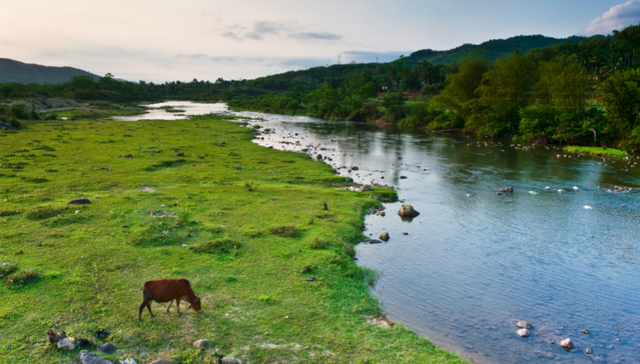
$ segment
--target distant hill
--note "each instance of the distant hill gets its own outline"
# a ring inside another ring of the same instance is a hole
[[[577,43],[588,38],[575,36],[567,38],[556,38],[539,35],[522,35],[504,39],[490,40],[478,45],[467,44],[445,51],[436,51],[429,49],[419,50],[404,58],[407,65],[415,65],[424,60],[434,65],[445,64],[454,64],[459,63],[467,57],[482,57],[492,62],[501,57],[506,56],[516,51],[526,53],[532,49],[545,47],[567,43]]]
[[[45,66],[34,64],[29,64],[5,58],[0,58],[0,83],[8,82],[31,83],[55,83],[66,82],[77,76],[88,76],[97,79],[101,77],[90,73],[76,68],[68,67],[59,67]]]

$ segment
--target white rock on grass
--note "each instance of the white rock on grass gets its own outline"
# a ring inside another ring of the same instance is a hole
[[[202,339],[195,341],[193,344],[194,347],[199,348],[205,347],[206,345],[210,343],[210,340],[206,339]]]

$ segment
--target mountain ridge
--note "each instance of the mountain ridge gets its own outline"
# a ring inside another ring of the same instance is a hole
[[[66,66],[64,67],[48,66],[36,64],[30,64],[6,58],[0,58],[0,83],[10,82],[27,83],[58,83],[70,81],[73,77],[82,76],[87,76],[98,80],[101,77],[89,72],[76,68]]]

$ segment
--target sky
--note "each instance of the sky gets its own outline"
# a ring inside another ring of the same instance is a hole
[[[72,66],[101,76],[110,73],[120,79],[161,83],[169,81],[215,80],[221,77],[226,80],[250,79],[288,71],[342,63],[388,62],[421,49],[447,50],[466,43],[479,44],[488,40],[538,34],[559,38],[575,35],[611,34],[612,30],[640,23],[640,0],[535,0],[244,0],[0,0],[0,58],[51,66]]]

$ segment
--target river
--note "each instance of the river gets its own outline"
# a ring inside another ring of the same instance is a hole
[[[607,362],[640,363],[640,194],[624,188],[640,188],[640,159],[628,160],[577,156],[552,147],[516,145],[471,139],[464,136],[402,132],[391,126],[381,127],[365,123],[331,122],[305,117],[227,111],[225,104],[199,104],[184,102],[162,103],[183,109],[186,115],[212,112],[251,117],[250,126],[259,125],[262,132],[255,141],[263,146],[309,153],[315,158],[319,154],[341,174],[363,184],[385,184],[397,189],[401,202],[385,204],[387,216],[369,215],[366,219],[366,235],[376,238],[385,230],[392,239],[382,244],[361,243],[356,247],[358,264],[378,271],[381,275],[372,290],[389,318],[426,336],[433,342],[477,363],[570,363]],[[421,214],[411,221],[402,221],[396,212],[403,203],[412,205]],[[532,323],[531,337],[518,337],[516,323],[523,320]],[[560,347],[560,341],[570,337],[576,346],[567,352]],[[513,187],[513,193],[497,194],[503,187]]]

